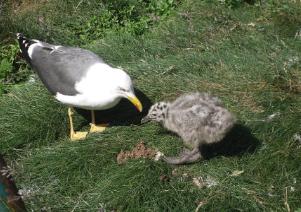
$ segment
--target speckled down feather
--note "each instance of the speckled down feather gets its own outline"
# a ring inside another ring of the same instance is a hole
[[[202,158],[200,151],[202,144],[209,144],[217,142],[223,139],[227,133],[233,126],[236,120],[233,114],[231,113],[224,107],[222,102],[218,98],[206,93],[191,93],[189,94],[185,94],[179,97],[174,102],[158,102],[152,106],[144,120],[159,122],[167,129],[179,135],[183,139],[184,145],[193,150],[183,152],[182,156],[173,158],[169,157],[165,157],[162,159],[171,164],[181,164],[194,162]]]

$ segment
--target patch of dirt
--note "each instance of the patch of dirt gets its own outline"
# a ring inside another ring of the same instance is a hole
[[[117,156],[117,162],[118,164],[122,164],[126,163],[127,160],[130,159],[147,158],[154,159],[155,156],[157,152],[156,150],[149,148],[146,147],[143,141],[137,144],[132,151],[125,151],[121,150],[119,154]]]

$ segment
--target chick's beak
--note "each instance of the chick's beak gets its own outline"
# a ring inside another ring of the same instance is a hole
[[[137,108],[139,112],[142,112],[143,107],[142,106],[141,102],[139,100],[135,95],[131,94],[127,94],[127,97],[132,104]]]
[[[141,124],[142,124],[146,123],[150,121],[150,119],[146,116],[147,117],[143,117],[141,120]]]

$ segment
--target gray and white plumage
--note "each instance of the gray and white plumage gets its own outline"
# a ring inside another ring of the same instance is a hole
[[[222,140],[230,129],[232,128],[236,120],[233,114],[231,113],[224,107],[222,102],[216,97],[212,96],[207,93],[192,93],[188,94],[185,94],[179,97],[173,102],[159,102],[153,105],[150,109],[147,116],[144,119],[144,121],[153,121],[161,123],[165,128],[177,134],[182,138],[184,143],[191,151],[186,150],[178,157],[164,157],[163,159],[170,164],[181,164],[194,162],[202,158],[200,149],[203,144],[210,144],[218,142]]]
[[[27,38],[18,32],[17,36],[22,54],[27,61],[36,72],[43,83],[51,93],[55,96],[57,100],[64,104],[75,107],[92,110],[102,110],[111,108],[118,104],[121,98],[128,98],[141,112],[142,106],[135,96],[133,85],[131,79],[127,73],[120,69],[112,67],[104,62],[99,56],[88,50],[78,48],[55,45]]]

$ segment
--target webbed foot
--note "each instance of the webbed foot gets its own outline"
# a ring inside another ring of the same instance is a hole
[[[73,132],[75,133],[71,133],[70,137],[71,141],[76,141],[85,139],[88,133],[89,132]]]
[[[103,132],[106,128],[107,128],[108,124],[102,124],[96,125],[92,123],[90,123],[90,127],[91,125],[89,133]]]

